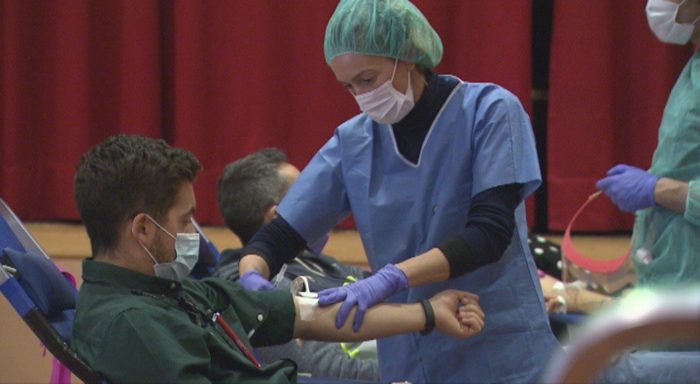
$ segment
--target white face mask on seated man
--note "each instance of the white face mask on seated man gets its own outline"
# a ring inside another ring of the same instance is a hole
[[[200,237],[199,233],[179,233],[173,235],[155,220],[149,216],[148,217],[155,225],[169,236],[175,240],[175,249],[176,255],[175,259],[169,262],[163,262],[159,263],[148,249],[142,244],[143,249],[147,252],[154,264],[154,271],[156,276],[173,280],[180,281],[190,274],[198,260],[199,256],[199,247]]]

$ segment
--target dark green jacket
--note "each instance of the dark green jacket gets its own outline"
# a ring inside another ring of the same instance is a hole
[[[115,383],[156,382],[281,383],[296,382],[296,364],[290,360],[280,360],[257,368],[241,351],[220,326],[209,321],[211,312],[219,312],[248,348],[284,343],[292,339],[295,311],[290,293],[276,291],[248,292],[237,284],[223,279],[185,280],[180,283],[139,273],[116,266],[88,259],[83,264],[83,283],[79,294],[72,343],[78,354],[93,368]],[[181,298],[194,305],[196,310],[178,302]]]

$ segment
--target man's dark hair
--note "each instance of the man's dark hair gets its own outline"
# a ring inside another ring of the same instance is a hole
[[[109,138],[94,147],[83,155],[77,167],[74,183],[77,206],[91,242],[93,256],[101,251],[113,249],[117,245],[120,229],[126,220],[141,212],[149,213],[155,220],[163,219],[174,203],[176,195],[183,184],[187,182],[193,182],[201,167],[200,163],[192,153],[183,149],[173,148],[162,140],[133,135],[117,135]]]
[[[253,153],[241,159],[227,165],[218,183],[218,206],[228,228],[237,235],[243,244],[247,244],[251,238],[263,224],[266,211],[274,204],[278,204],[290,186],[290,182],[279,174],[279,168],[287,161],[287,157],[281,150],[274,148],[266,148]]]

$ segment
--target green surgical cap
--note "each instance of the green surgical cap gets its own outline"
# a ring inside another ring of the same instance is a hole
[[[328,64],[337,56],[349,53],[395,58],[414,63],[426,68],[431,69],[438,65],[442,57],[443,47],[439,37],[422,13],[408,0],[342,0],[337,7],[326,28],[324,44],[325,59]]]

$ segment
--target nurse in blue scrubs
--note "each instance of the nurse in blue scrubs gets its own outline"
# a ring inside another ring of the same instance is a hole
[[[342,86],[355,98],[362,113],[341,124],[325,145],[319,150],[277,208],[278,218],[262,228],[251,240],[241,264],[241,283],[249,289],[270,289],[269,278],[305,247],[318,241],[340,221],[352,213],[374,275],[359,282],[320,293],[320,306],[343,301],[336,323],[338,327],[351,320],[355,329],[361,327],[365,309],[384,300],[398,303],[417,302],[449,287],[477,293],[487,318],[481,335],[461,341],[430,330],[377,340],[382,381],[437,382],[534,382],[558,345],[550,330],[535,265],[528,249],[524,200],[542,183],[530,120],[515,96],[496,84],[465,82],[454,76],[437,74],[434,69],[442,58],[442,42],[418,8],[406,0],[341,0],[327,26],[324,45],[326,61]]]

